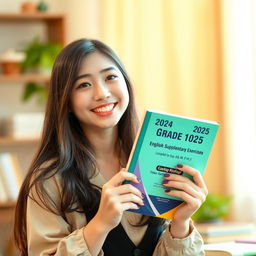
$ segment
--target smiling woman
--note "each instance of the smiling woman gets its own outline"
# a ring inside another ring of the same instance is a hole
[[[133,88],[126,72],[117,56],[108,46],[97,40],[90,40],[82,39],[73,42],[64,48],[58,56],[53,67],[43,133],[39,150],[29,170],[21,188],[16,208],[15,225],[15,239],[22,256],[29,255],[75,255],[94,256],[98,255],[113,256],[123,255],[128,256],[142,254],[146,256],[158,256],[177,255],[196,256],[203,255],[202,238],[191,221],[190,217],[200,206],[205,199],[207,192],[206,186],[199,172],[188,166],[183,166],[182,171],[191,174],[195,180],[195,184],[185,177],[176,182],[169,179],[167,186],[181,189],[180,196],[185,202],[176,212],[171,223],[159,218],[149,217],[125,211],[129,209],[137,209],[144,204],[141,192],[135,187],[123,181],[130,181],[139,184],[137,177],[123,168],[128,160],[138,128],[138,119],[134,102]]]

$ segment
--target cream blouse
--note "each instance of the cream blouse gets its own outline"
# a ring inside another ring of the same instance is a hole
[[[91,256],[83,236],[83,229],[87,223],[85,214],[74,212],[66,214],[66,220],[60,216],[53,213],[38,204],[30,198],[28,198],[27,209],[27,231],[28,253],[29,256],[44,256],[49,255],[64,256]],[[191,222],[191,232],[189,236],[183,239],[172,238],[169,231],[169,227],[167,227],[160,238],[153,254],[153,256],[199,256],[204,255],[202,238]],[[138,245],[145,233],[147,226],[141,227],[134,227],[129,223],[135,223],[141,215],[131,212],[124,212],[121,223],[128,236],[135,245]],[[56,204],[60,204],[61,192],[62,194],[61,180],[60,176],[56,175],[45,182],[45,188]],[[102,175],[99,172],[92,180],[93,183],[101,187],[105,181]],[[32,189],[31,194],[35,199],[40,201],[36,193]],[[98,256],[103,256],[104,252],[101,250]]]

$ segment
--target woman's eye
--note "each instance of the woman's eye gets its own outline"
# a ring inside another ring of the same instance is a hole
[[[78,85],[77,88],[77,89],[84,88],[91,86],[91,84],[89,83],[82,83]]]
[[[108,75],[107,78],[107,80],[113,80],[117,78],[117,75]]]

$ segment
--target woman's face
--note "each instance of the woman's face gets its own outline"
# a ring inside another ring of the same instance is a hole
[[[79,120],[84,131],[91,129],[95,130],[99,128],[103,129],[112,128],[116,126],[127,108],[129,101],[129,96],[125,80],[121,72],[112,60],[99,52],[94,52],[86,56],[82,63],[72,91],[71,100],[72,111]]]

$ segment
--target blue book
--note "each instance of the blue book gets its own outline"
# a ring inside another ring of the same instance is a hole
[[[128,210],[136,213],[168,219],[172,219],[175,211],[184,201],[180,198],[167,195],[164,191],[166,188],[162,184],[164,174],[168,173],[186,176],[192,179],[192,177],[176,168],[176,164],[181,164],[188,165],[198,170],[203,174],[220,124],[215,122],[174,115],[166,113],[147,110],[130,155],[127,166],[128,171],[135,174],[141,182],[137,184],[128,181],[124,183],[130,183],[139,189],[142,193],[144,197],[144,206],[140,206],[139,210]]]

